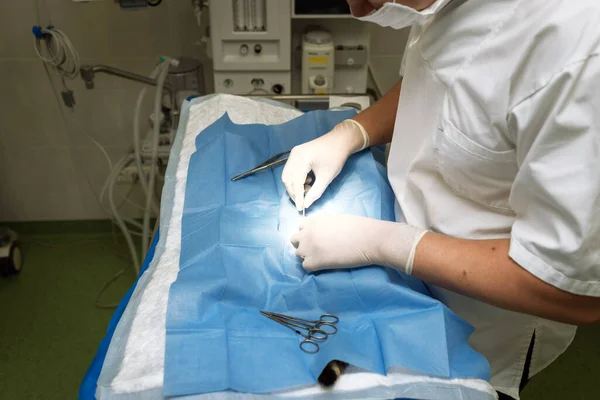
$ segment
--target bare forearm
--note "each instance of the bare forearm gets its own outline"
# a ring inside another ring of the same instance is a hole
[[[363,126],[369,135],[371,145],[381,145],[391,142],[397,111],[402,82],[401,79],[397,84],[376,103],[355,116],[353,118]]]
[[[464,240],[431,233],[427,233],[418,245],[413,268],[413,276],[427,282],[480,300],[498,307],[571,324],[583,324],[597,322],[600,315],[600,298],[575,295],[561,290],[542,281],[514,262],[509,256],[510,240]]]

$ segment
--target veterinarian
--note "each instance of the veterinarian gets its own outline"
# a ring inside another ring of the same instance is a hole
[[[520,389],[527,379],[550,364],[570,345],[578,325],[600,322],[600,3],[596,0],[567,1],[555,0],[347,0],[355,18],[397,29],[412,26],[397,84],[378,102],[318,139],[294,148],[281,178],[299,210],[312,206],[342,169],[349,155],[371,146],[391,143],[388,161],[389,179],[397,199],[397,223],[344,215],[307,215],[300,230],[291,239],[306,270],[315,271],[327,268],[349,268],[373,264],[386,265],[427,282],[433,295],[476,328],[470,344],[490,361],[493,386],[507,398],[519,399]],[[311,169],[317,177],[314,184],[304,198],[304,180]]]

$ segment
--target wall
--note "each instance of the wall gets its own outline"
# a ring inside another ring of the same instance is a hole
[[[68,135],[43,66],[35,56],[31,26],[37,23],[35,0],[1,1],[0,48],[0,221],[93,219],[106,217],[98,205],[94,191],[98,193],[108,173],[107,163],[97,147],[86,136],[86,132],[104,146],[114,162],[132,148],[132,118],[135,99],[142,85],[105,76],[97,76],[95,90],[87,90],[79,78],[66,84],[75,92],[77,105],[73,111],[67,110],[67,121],[73,136]],[[42,25],[51,22],[69,36],[80,55],[83,63],[102,63],[144,74],[150,73],[159,55],[200,57],[200,47],[195,44],[201,36],[189,0],[167,0],[159,7],[133,11],[123,11],[111,0],[87,3],[75,3],[70,0],[39,0]]]
[[[398,82],[400,66],[404,50],[408,37],[409,29],[395,30],[391,28],[384,28],[371,23],[371,46],[370,63],[373,70],[375,79],[383,92],[388,91],[392,86]]]
[[[87,90],[79,78],[67,84],[74,91],[77,103],[73,111],[67,110],[66,126],[60,115],[53,91],[44,69],[34,52],[31,26],[37,23],[36,0],[0,1],[0,13],[3,22],[0,26],[0,94],[0,221],[101,219],[107,217],[98,204],[97,196],[110,169],[102,154],[86,135],[91,136],[106,148],[113,163],[132,149],[132,120],[135,99],[142,85],[101,75],[96,77],[95,89]],[[75,3],[70,0],[38,0],[42,25],[51,22],[69,36],[80,55],[83,63],[102,63],[149,75],[159,55],[203,57],[198,41],[201,36],[189,0],[167,0],[159,7],[133,11],[123,11],[111,0],[87,3]],[[396,31],[370,24],[372,29],[371,62],[378,83],[385,92],[397,81],[400,62],[406,39],[406,31]],[[140,215],[134,207],[125,202],[122,208],[127,215]],[[133,201],[140,199],[139,189],[133,188]],[[128,186],[119,186],[120,192],[129,192]]]

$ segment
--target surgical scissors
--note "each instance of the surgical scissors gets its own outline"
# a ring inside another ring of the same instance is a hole
[[[305,339],[300,342],[300,347],[305,353],[313,354],[319,351],[320,347],[316,341],[322,341],[326,340],[328,336],[333,335],[338,331],[336,325],[339,320],[337,316],[330,314],[324,314],[320,316],[319,320],[311,320],[293,317],[281,314],[263,311],[259,311],[263,315],[293,331]],[[306,335],[297,329],[306,330]],[[327,327],[326,330],[321,328]]]

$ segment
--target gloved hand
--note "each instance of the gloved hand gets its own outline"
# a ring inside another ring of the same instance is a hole
[[[391,267],[411,275],[415,253],[418,243],[427,231],[405,224],[349,215],[317,215],[303,218],[300,230],[291,237],[292,244],[297,249],[296,255],[304,260],[303,267],[310,272],[324,269],[349,268],[370,265],[381,265]]]
[[[345,120],[335,126],[330,132],[316,139],[293,148],[282,173],[282,180],[290,197],[296,204],[298,211],[309,207],[320,197],[331,182],[341,171],[348,157],[352,154],[369,146],[369,136],[361,125],[353,120]],[[304,198],[304,186],[308,173],[312,170],[315,176],[315,181]]]

